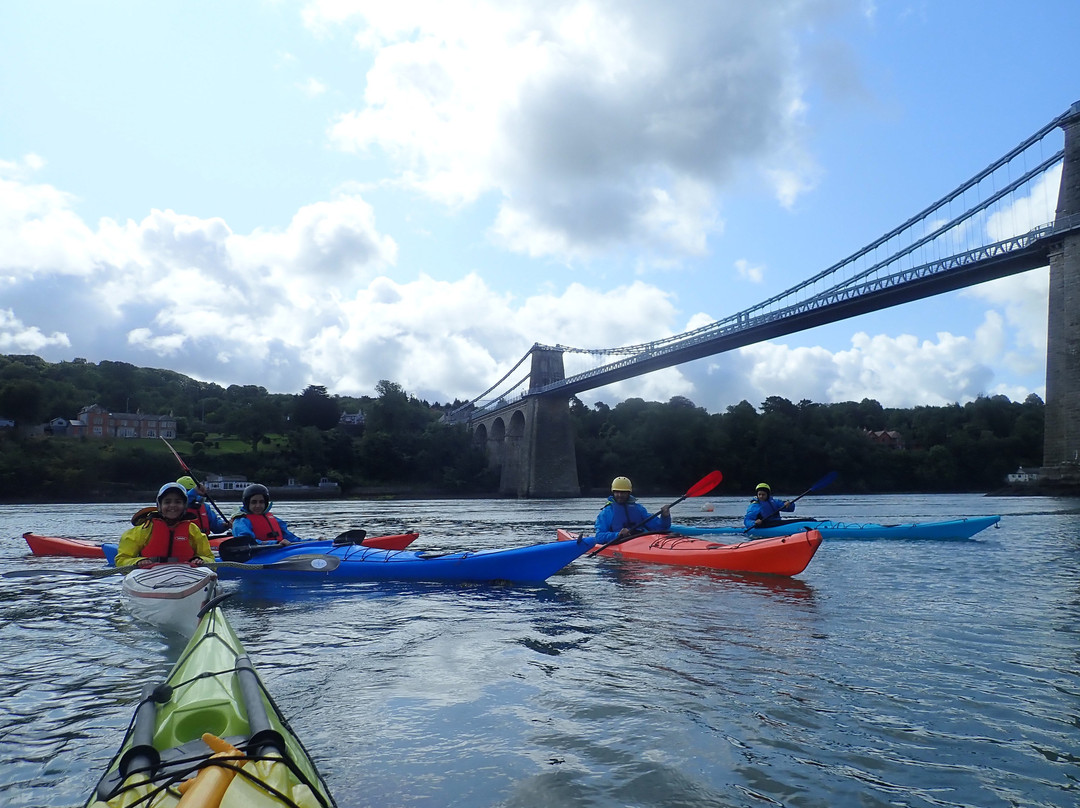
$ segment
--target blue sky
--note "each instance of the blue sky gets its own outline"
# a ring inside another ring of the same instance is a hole
[[[1073,0],[897,3],[853,0],[650,2],[363,2],[359,0],[140,2],[0,3],[0,352],[170,368],[200,379],[294,393],[313,383],[346,395],[371,395],[384,378],[429,401],[470,400],[501,378],[535,342],[603,349],[659,339],[729,316],[834,264],[935,201],[1080,100],[1080,5]],[[941,405],[987,395],[1044,395],[1047,271],[1043,269],[712,357],[582,394],[587,403],[683,396],[712,411],[774,395],[823,402],[875,399],[887,406]]]

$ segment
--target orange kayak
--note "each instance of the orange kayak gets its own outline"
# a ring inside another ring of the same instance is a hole
[[[104,553],[100,542],[64,537],[54,537],[44,536],[27,531],[23,535],[33,555],[63,556],[85,558],[104,558]]]
[[[106,558],[102,547],[102,542],[68,537],[53,537],[27,532],[23,535],[33,555],[50,556],[60,556],[86,558]],[[403,550],[419,537],[417,532],[366,537],[356,543],[372,548],[392,550]],[[210,537],[211,547],[215,549],[230,535]]]
[[[606,557],[664,564],[705,567],[720,570],[794,576],[804,571],[822,542],[821,533],[815,529],[784,536],[727,544],[670,533],[640,535],[616,545],[604,547],[598,553]],[[557,533],[559,540],[576,540],[579,534],[559,528]]]

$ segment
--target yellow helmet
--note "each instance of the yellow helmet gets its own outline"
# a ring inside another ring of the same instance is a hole
[[[755,491],[761,490],[763,489],[769,491],[771,494],[771,488],[769,484],[764,482],[760,482],[756,487]]]
[[[195,488],[197,484],[194,479],[190,476],[183,476],[178,478],[176,482],[184,486],[189,491]]]
[[[623,476],[619,476],[612,481],[611,488],[612,492],[621,491],[632,492],[632,484],[629,478]]]

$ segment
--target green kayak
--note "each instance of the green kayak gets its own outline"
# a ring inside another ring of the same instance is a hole
[[[328,808],[336,805],[323,779],[264,686],[240,642],[219,607],[220,598],[208,604],[195,633],[164,683],[146,687],[123,743],[87,804],[87,808],[142,806],[199,806],[205,808],[288,806],[295,808]]]

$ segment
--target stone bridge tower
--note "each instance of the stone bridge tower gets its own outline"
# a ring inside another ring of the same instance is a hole
[[[485,446],[490,468],[498,468],[500,478],[499,493],[505,496],[515,496],[524,498],[575,497],[580,495],[573,430],[568,398],[557,396],[528,396],[506,404],[469,423],[475,440]],[[534,347],[531,356],[530,391],[565,378],[562,351]]]
[[[1067,234],[1050,252],[1049,295],[1043,471],[1043,478],[1080,484],[1080,229]],[[1055,225],[1062,229],[1080,226],[1080,102],[1076,102],[1062,124],[1065,133],[1064,155]]]

